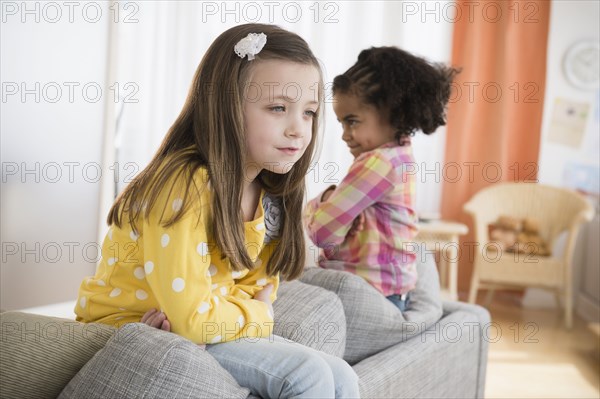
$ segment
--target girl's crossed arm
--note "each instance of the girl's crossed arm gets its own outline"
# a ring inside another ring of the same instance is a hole
[[[142,241],[146,275],[146,279],[162,310],[168,317],[171,331],[198,343],[214,343],[233,340],[244,336],[263,337],[270,335],[273,322],[273,315],[267,303],[251,298],[242,298],[232,295],[231,276],[228,266],[219,259],[214,259],[211,255],[216,249],[209,247],[206,230],[201,223],[196,225],[197,219],[194,212],[188,212],[178,221],[168,228],[163,228],[160,224],[144,222]]]
[[[276,294],[279,284],[279,275],[269,276],[266,273],[266,269],[262,263],[267,261],[265,255],[272,244],[268,244],[259,257],[256,268],[250,271],[245,275],[239,279],[235,279],[235,284],[230,291],[230,295],[244,299],[254,298],[265,286],[272,285],[273,289],[270,298],[271,303],[275,301],[277,297]]]
[[[307,203],[305,210],[304,223],[310,238],[318,247],[323,248],[333,245],[341,244],[353,226],[356,218],[366,209],[387,194],[393,187],[394,176],[395,170],[391,162],[385,158],[377,155],[357,157],[341,184],[332,191],[327,192],[331,187],[323,194],[328,194],[326,200],[322,201],[322,194]]]

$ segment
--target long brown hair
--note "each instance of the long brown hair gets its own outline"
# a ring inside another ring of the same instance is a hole
[[[252,269],[254,265],[245,247],[245,237],[241,206],[246,152],[243,109],[244,91],[251,68],[262,60],[276,59],[315,66],[319,72],[319,103],[322,103],[323,78],[319,63],[305,41],[297,35],[276,26],[261,24],[246,24],[231,28],[220,35],[210,46],[197,69],[184,106],[150,163],[125,189],[116,200],[109,213],[106,223],[121,226],[124,213],[128,213],[131,226],[137,231],[135,222],[142,213],[147,219],[159,195],[169,181],[173,181],[172,187],[183,179],[185,188],[182,207],[168,220],[160,222],[167,227],[177,222],[190,207],[190,195],[201,192],[194,180],[194,174],[200,167],[205,167],[213,190],[211,235],[223,254],[228,255],[233,270]],[[301,220],[302,207],[305,191],[304,180],[313,158],[320,114],[313,119],[311,142],[303,155],[287,173],[281,175],[263,169],[257,178],[266,192],[280,199],[283,208],[279,242],[285,243],[274,248],[267,267],[268,275],[279,273],[285,279],[295,279],[301,274],[305,261],[305,244]],[[253,61],[238,57],[233,50],[236,43],[250,33],[266,33],[267,43]],[[133,204],[145,204],[144,208]],[[318,114],[324,109],[320,105]]]

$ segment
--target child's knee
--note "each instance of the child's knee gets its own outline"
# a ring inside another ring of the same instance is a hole
[[[351,386],[358,387],[358,382],[359,378],[354,370],[347,362],[340,358],[336,365],[332,365],[331,368],[335,382],[336,390],[339,390],[341,386],[341,388],[346,388]]]
[[[316,354],[308,352],[302,355],[302,359],[298,359],[298,367],[292,370],[286,377],[284,386],[282,392],[285,396],[309,396],[313,395],[329,397],[333,397],[336,390],[336,383],[333,371],[326,361]]]

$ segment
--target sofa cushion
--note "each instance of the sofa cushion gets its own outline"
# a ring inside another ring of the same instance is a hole
[[[298,281],[282,282],[278,290],[278,298],[273,304],[275,316],[274,334],[335,356],[342,357],[345,351],[346,343],[346,319],[341,301],[335,294],[318,286],[306,284]]]
[[[417,271],[419,276],[416,287],[411,291],[409,304],[409,308],[403,313],[379,292],[362,278],[347,272],[323,269],[315,267],[305,269],[300,281],[322,287],[335,293],[342,301],[347,323],[345,360],[352,365],[397,343],[402,342],[422,332],[439,320],[442,315],[442,306],[437,268],[431,256],[422,258],[417,265]]]
[[[248,389],[240,387],[230,374],[211,356],[207,352],[183,337],[148,326],[142,323],[129,323],[122,326],[106,344],[80,371],[69,383],[60,394],[59,398],[114,398],[118,397],[137,398],[145,397],[176,398],[211,397],[246,398],[249,393]]]
[[[0,385],[0,398],[43,398],[56,397],[64,387],[107,341],[114,333],[115,329],[106,325],[94,323],[86,324],[72,320],[19,312],[5,312],[0,315],[0,373],[2,381]]]

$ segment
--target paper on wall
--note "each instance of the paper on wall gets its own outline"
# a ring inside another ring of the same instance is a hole
[[[554,106],[552,116],[548,140],[555,143],[577,148],[581,146],[582,140],[585,130],[590,104],[588,103],[581,103],[557,97],[554,102]]]
[[[592,122],[591,123],[591,127],[587,129],[586,133],[586,137],[584,140],[584,150],[585,154],[588,159],[596,161],[598,163],[600,163],[600,89],[596,93]]]

